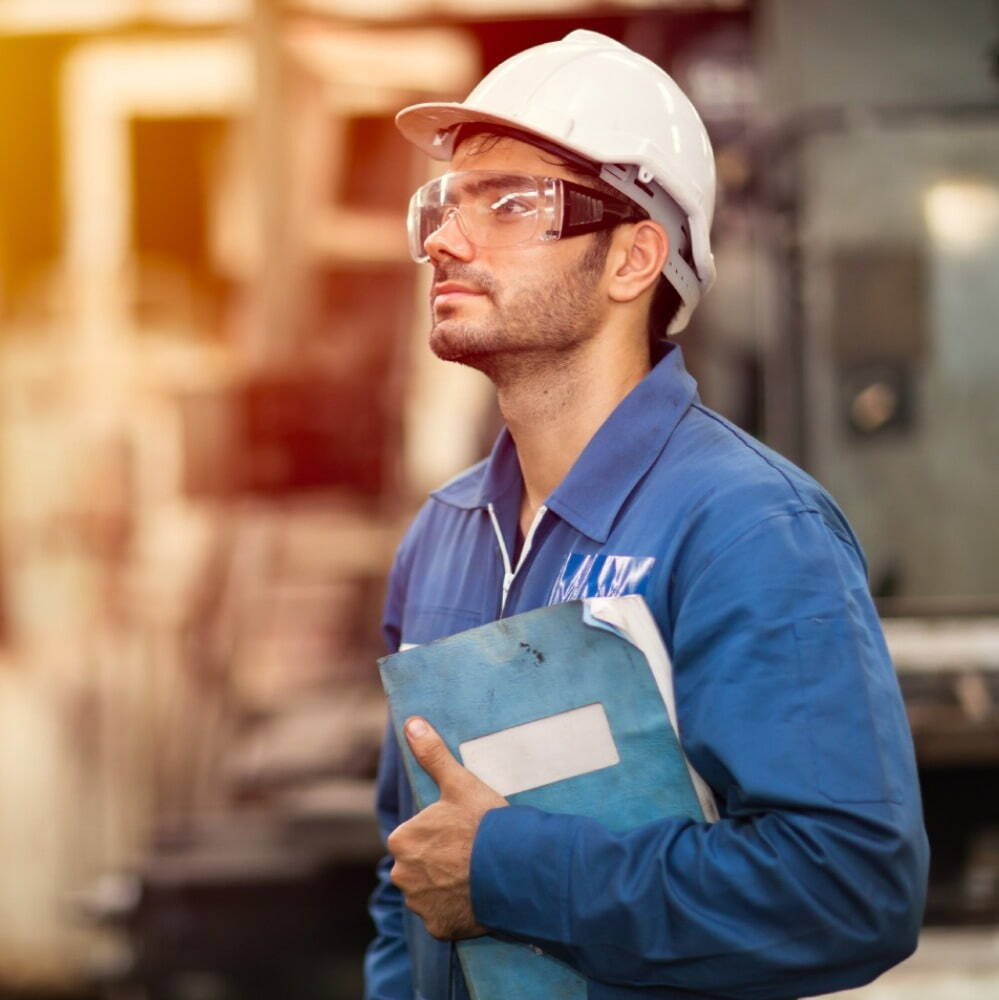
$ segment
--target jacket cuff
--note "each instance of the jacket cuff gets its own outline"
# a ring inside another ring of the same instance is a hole
[[[473,846],[470,877],[472,907],[477,922],[488,928],[520,939],[569,942],[569,873],[578,817],[557,815],[522,806],[509,806],[491,810],[483,816]]]

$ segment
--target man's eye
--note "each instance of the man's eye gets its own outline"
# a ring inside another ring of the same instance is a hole
[[[508,194],[499,198],[490,205],[490,212],[497,216],[520,216],[532,213],[535,205],[530,201],[514,194]]]

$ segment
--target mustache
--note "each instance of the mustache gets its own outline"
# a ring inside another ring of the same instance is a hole
[[[436,285],[449,281],[457,282],[468,286],[491,297],[496,292],[498,287],[496,282],[491,275],[461,262],[443,262],[434,266],[433,280],[432,284]]]

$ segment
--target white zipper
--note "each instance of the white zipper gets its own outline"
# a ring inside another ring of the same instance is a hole
[[[517,573],[523,565],[530,551],[535,533],[547,509],[546,505],[541,505],[537,511],[524,541],[516,567],[512,567],[510,559],[496,513],[493,504],[489,503],[488,510],[499,547],[503,562],[504,572],[501,601],[500,616],[503,615],[509,592]]]

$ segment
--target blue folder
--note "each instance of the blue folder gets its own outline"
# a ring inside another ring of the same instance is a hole
[[[682,751],[668,705],[671,700],[636,641],[648,650],[651,640],[665,656],[654,621],[640,596],[570,602],[518,615],[383,658],[379,664],[395,731],[418,809],[438,799],[438,787],[415,761],[401,728],[412,714],[428,718],[455,755],[487,782],[491,779],[463,758],[462,746],[489,771],[505,775],[490,782],[513,804],[527,805],[549,812],[588,816],[620,832],[669,815],[684,815],[699,821],[705,819],[704,799]],[[586,980],[575,970],[551,956],[538,954],[527,945],[487,936],[458,942],[458,952],[473,1000],[499,1000],[503,998],[586,1000]],[[641,602],[642,619],[650,622],[654,638],[626,638],[621,630],[597,619],[591,606],[615,601]],[[551,768],[581,772],[551,781]],[[494,746],[506,761],[488,760]],[[538,745],[554,733],[558,746]],[[498,785],[503,779],[519,790],[509,792]]]

